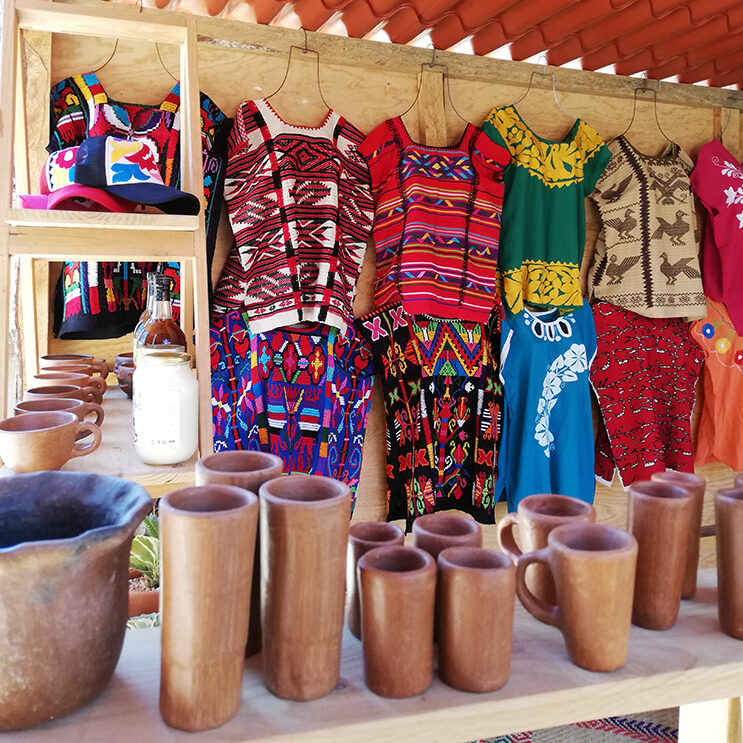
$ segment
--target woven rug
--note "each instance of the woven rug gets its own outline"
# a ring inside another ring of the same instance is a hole
[[[525,732],[477,741],[477,743],[630,743],[636,741],[640,743],[678,743],[678,708],[645,713],[633,716],[621,716],[576,723],[565,726],[529,732]]]

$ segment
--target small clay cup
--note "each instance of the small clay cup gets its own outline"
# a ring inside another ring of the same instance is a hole
[[[743,488],[743,473],[737,473],[734,477],[734,488]]]
[[[39,357],[39,366],[40,370],[52,370],[56,367],[73,364],[85,364],[95,366],[101,376],[105,378],[108,374],[108,367],[105,359],[96,358],[88,354],[82,354],[68,353],[66,354],[52,354],[44,355]]]
[[[351,492],[347,485],[334,479],[317,476],[295,474],[274,478],[260,487],[261,581],[264,681],[269,691],[279,697],[302,702],[326,696],[337,684],[339,679],[345,591],[345,563],[351,507]]]
[[[706,480],[698,474],[670,471],[653,474],[650,480],[679,486],[684,488],[689,492],[692,499],[692,509],[687,548],[687,555],[681,597],[683,599],[692,599],[696,592],[704,498],[706,487]]]
[[[687,489],[657,481],[634,482],[629,489],[628,529],[635,537],[638,543],[637,570],[632,622],[647,629],[661,630],[670,628],[675,622],[679,611],[683,581],[687,562],[687,549],[693,504],[692,497]]]
[[[104,391],[105,391],[105,382],[99,377],[92,377],[82,373],[64,372],[52,371],[54,372],[44,372],[33,376],[36,387],[64,385],[74,385],[86,388],[90,388],[95,394],[97,403],[101,404]]]
[[[487,692],[501,688],[509,678],[515,601],[516,567],[508,556],[493,550],[464,547],[451,547],[442,551],[438,557],[436,613],[439,629],[439,674],[447,685],[467,692]]]
[[[269,453],[253,451],[221,451],[198,460],[195,469],[195,477],[196,485],[218,484],[233,485],[257,494],[264,483],[283,474],[283,462],[280,457]],[[261,651],[262,643],[260,585],[260,539],[257,533],[251,590],[250,616],[245,656],[250,657]]]
[[[412,529],[413,545],[428,552],[435,560],[443,549],[454,546],[461,546],[482,547],[482,529],[480,525],[470,518],[454,513],[435,513],[421,516],[414,521]]]
[[[359,558],[367,552],[381,546],[404,544],[404,531],[395,524],[384,522],[357,522],[350,526],[347,556],[346,595],[346,624],[353,635],[361,639],[361,623],[359,591],[356,579],[356,569]]]
[[[104,419],[104,410],[100,405],[90,402],[86,402],[72,398],[61,398],[49,397],[19,402],[14,407],[14,413],[17,415],[33,412],[44,412],[67,411],[74,412],[82,423],[91,412],[95,416],[94,424],[100,427]]]
[[[84,402],[95,402],[97,397],[93,389],[76,385],[59,385],[37,387],[26,390],[24,394],[24,401],[55,398],[74,399],[80,400]]]
[[[117,375],[119,366],[123,363],[129,362],[133,362],[134,353],[131,351],[116,355],[112,371],[113,375]]]
[[[535,494],[522,499],[519,503],[516,512],[509,513],[500,520],[497,527],[497,538],[500,549],[516,562],[522,554],[545,548],[550,531],[558,526],[573,522],[594,523],[596,518],[595,509],[591,504],[576,498],[555,494]],[[527,574],[527,584],[531,593],[549,604],[554,604],[556,600],[554,582],[548,569],[543,564],[535,563]],[[516,542],[513,530],[517,524],[523,549]]]
[[[126,394],[128,398],[132,398],[133,394],[133,374],[135,369],[134,362],[125,361],[119,364],[117,372],[117,379],[121,390]]]
[[[101,431],[94,423],[80,422],[76,413],[67,411],[28,413],[8,418],[0,422],[0,457],[5,465],[17,473],[59,469],[71,458],[89,454],[97,449],[101,441]],[[94,435],[93,442],[83,446],[75,443],[77,434],[86,430]]]
[[[721,628],[724,633],[739,639],[743,639],[743,560],[741,556],[743,552],[743,487],[719,490],[715,497],[715,520],[716,526],[718,613]]]
[[[574,664],[591,671],[611,671],[622,667],[626,661],[632,612],[635,575],[638,552],[637,542],[632,535],[617,528],[598,524],[576,522],[557,527],[548,534],[548,547],[520,557],[517,565],[516,588],[519,599],[525,608],[539,620],[558,627],[563,634],[568,654]],[[556,585],[557,603],[551,606],[532,594],[525,581],[526,568],[537,561],[548,565]]]
[[[237,713],[241,700],[245,646],[247,638],[251,582],[258,514],[257,497],[246,490],[228,485],[204,485],[176,490],[163,497],[160,503],[162,562],[162,644],[160,710],[164,720],[170,726],[189,731],[201,731],[222,725]]]
[[[357,565],[357,580],[360,585],[363,653],[366,684],[371,691],[383,697],[402,698],[421,694],[430,686],[433,674],[433,640],[436,585],[436,564],[429,553],[416,547],[398,546],[386,546],[376,548],[362,555]]]
[[[49,370],[54,373],[63,373],[84,374],[89,377],[94,377],[103,382],[103,392],[107,389],[106,379],[101,372],[99,367],[97,367],[91,364],[77,364],[73,365],[56,366],[53,370]]]

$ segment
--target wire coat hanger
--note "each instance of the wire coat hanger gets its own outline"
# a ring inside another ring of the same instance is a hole
[[[646,84],[642,87],[638,87],[634,88],[632,117],[628,125],[625,129],[619,136],[624,136],[630,129],[635,119],[637,103],[637,95],[641,92],[647,92],[652,93],[653,99],[654,118],[659,131],[669,144],[675,144],[667,135],[660,124],[657,107],[657,92],[659,92],[661,87],[661,81],[658,79],[658,87],[657,91]]]
[[[517,100],[509,105],[515,106],[523,100],[528,94],[532,87],[535,75],[537,75],[551,78],[551,85],[554,102],[560,111],[570,118],[577,118],[575,115],[563,108],[557,96],[556,89],[556,77],[554,72],[547,72],[547,66],[546,55],[541,55],[545,58],[545,62],[541,65],[544,69],[543,70],[539,69],[532,72],[529,81],[527,89]]]
[[[309,54],[314,54],[316,58],[316,82],[317,88],[320,98],[325,106],[330,110],[331,108],[324,97],[320,81],[320,53],[314,49],[308,48],[308,41],[307,30],[302,28],[304,36],[304,46],[290,45],[288,52],[288,57],[284,75],[282,80],[277,89],[267,97],[266,95],[266,100],[274,96],[281,91],[288,78],[292,62],[292,55],[294,50],[304,55]]]

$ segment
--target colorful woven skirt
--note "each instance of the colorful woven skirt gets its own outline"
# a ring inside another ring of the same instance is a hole
[[[649,479],[652,474],[667,469],[692,472],[694,468],[690,429],[691,417],[696,397],[696,384],[701,368],[703,352],[691,337],[689,323],[680,318],[664,319],[648,318],[599,300],[592,307],[597,333],[597,353],[590,371],[590,379],[597,396],[603,421],[596,442],[596,477],[600,481],[610,485],[616,468],[624,488],[637,480]]]
[[[369,408],[374,369],[370,352],[351,326],[345,336],[330,326],[317,323],[251,334],[246,314],[235,311],[215,319],[211,327],[212,398],[214,445],[215,451],[234,449],[265,451],[281,456],[286,472],[302,472],[332,477],[347,482],[355,495],[360,473],[364,435]]]
[[[502,419],[502,391],[498,371],[500,335],[500,315],[495,313],[489,323],[435,319],[407,314],[401,306],[392,306],[374,312],[356,321],[358,330],[371,344],[376,365],[382,371],[386,414],[387,482],[388,521],[405,518],[409,530],[418,515],[454,508],[468,513],[482,523],[494,523],[494,488],[497,477],[496,466]]]

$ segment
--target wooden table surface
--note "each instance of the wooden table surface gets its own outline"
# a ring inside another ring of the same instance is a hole
[[[437,677],[426,693],[406,700],[388,700],[374,695],[364,685],[361,643],[348,633],[344,634],[340,684],[328,697],[304,704],[274,698],[262,685],[260,656],[247,661],[242,704],[237,716],[220,728],[196,736],[168,728],[160,718],[158,708],[160,633],[158,629],[129,630],[113,681],[97,699],[72,714],[33,729],[1,736],[3,742],[98,743],[168,741],[255,741],[279,743],[334,742],[451,743],[585,720],[743,695],[743,643],[720,633],[717,622],[715,572],[708,569],[700,573],[700,587],[696,600],[683,602],[678,623],[669,631],[655,632],[632,626],[628,664],[621,670],[606,674],[587,672],[569,663],[560,632],[538,622],[517,605],[510,681],[499,691],[482,695],[465,693],[446,687]]]

